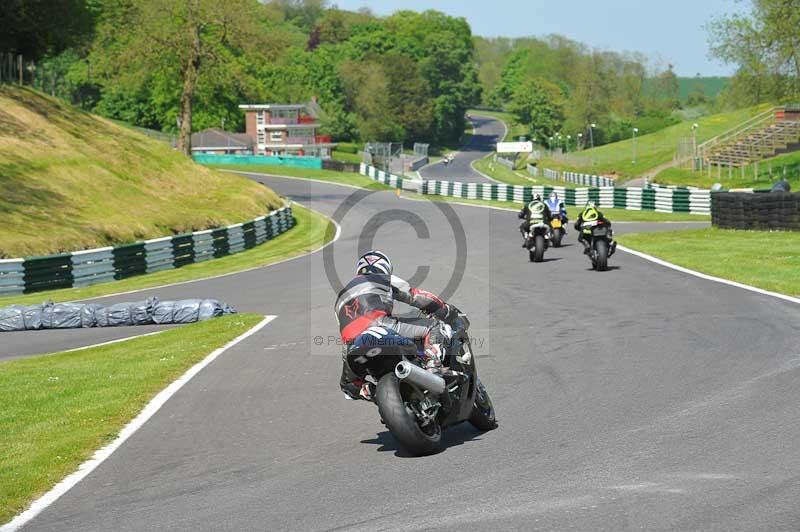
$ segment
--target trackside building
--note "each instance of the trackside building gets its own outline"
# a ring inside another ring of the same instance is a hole
[[[287,155],[302,156],[311,156],[329,159],[334,146],[329,135],[318,135],[319,123],[315,113],[311,106],[304,104],[246,104],[238,106],[245,111],[246,135],[253,141],[253,154],[279,156]]]

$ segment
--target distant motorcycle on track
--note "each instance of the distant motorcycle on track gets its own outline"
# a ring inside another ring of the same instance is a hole
[[[596,220],[583,223],[582,228],[584,239],[588,240],[589,244],[589,255],[593,268],[599,271],[606,271],[608,268],[608,258],[614,254],[616,247],[616,242],[613,241],[613,234],[611,229],[607,223],[602,220]]]

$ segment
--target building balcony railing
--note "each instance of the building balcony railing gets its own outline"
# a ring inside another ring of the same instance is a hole
[[[281,117],[271,117],[267,123],[273,125],[293,125],[298,123],[297,118]]]
[[[286,144],[295,145],[308,145],[317,143],[315,137],[287,137]]]

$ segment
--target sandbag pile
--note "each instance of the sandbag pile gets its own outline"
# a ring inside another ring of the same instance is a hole
[[[219,316],[236,313],[234,309],[221,301],[206,299],[192,299],[176,301],[160,301],[155,297],[143,301],[131,303],[120,303],[108,306],[97,304],[55,303],[49,301],[37,306],[21,306],[17,305],[0,308],[0,332],[7,332],[31,330],[128,326],[158,324],[183,324],[206,320]]]

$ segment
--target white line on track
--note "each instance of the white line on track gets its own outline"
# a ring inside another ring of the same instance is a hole
[[[341,235],[341,226],[335,221],[316,210],[304,206],[298,202],[293,202],[321,215],[335,225],[336,229],[334,237],[331,241],[312,251],[272,263],[227,273],[185,281],[120,292],[74,300],[69,302],[78,302],[96,300],[148,291],[206,281],[232,276],[256,270],[264,269],[312,255],[321,251],[338,240]]]
[[[62,480],[40,498],[33,502],[29,508],[17,516],[10,522],[0,528],[0,532],[15,532],[52,504],[93,471],[153,416],[157,413],[166,402],[198,373],[226,351],[259,331],[278,316],[268,315],[259,323],[249,330],[222,347],[214,351],[191,368],[179,378],[156,395],[134,419],[123,428],[115,440],[106,446],[95,452],[92,458],[81,464],[77,470]]]
[[[712,281],[732,286],[760,294],[770,296],[790,302],[800,304],[800,298],[790,296],[770,291],[749,285],[709,275],[674,264],[644,253],[630,249],[618,244],[617,249],[655,263],[668,268],[706,280]],[[641,222],[626,221],[628,222],[613,222],[616,224],[637,224],[641,223],[654,224],[706,224],[709,222],[693,221]],[[492,206],[448,201],[450,203],[466,206],[505,211],[516,212],[517,210]],[[431,200],[411,198],[401,196],[401,198],[411,201],[438,201],[436,200]]]
[[[677,265],[650,255],[618,245],[617,249],[631,254],[641,258],[668,268],[703,279],[732,286],[760,294],[777,298],[797,304],[800,304],[800,299],[790,296],[770,291],[749,285],[730,280],[709,275]]]

